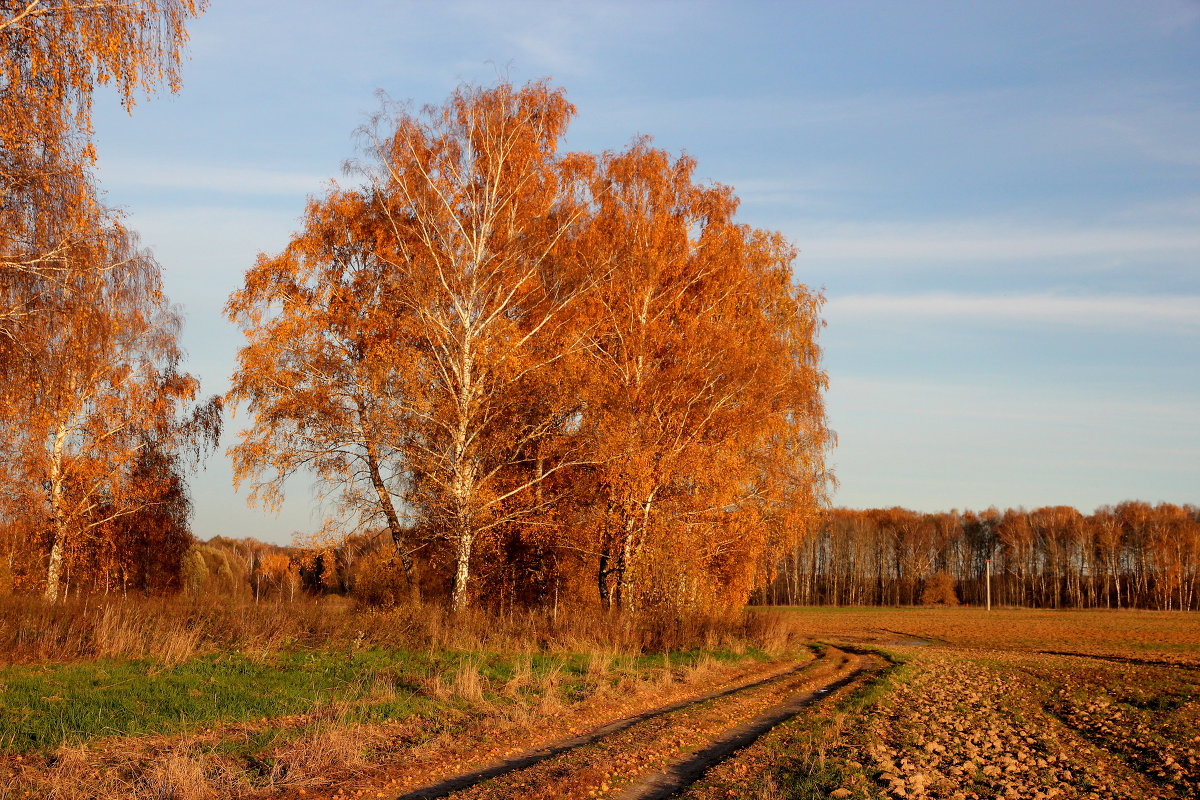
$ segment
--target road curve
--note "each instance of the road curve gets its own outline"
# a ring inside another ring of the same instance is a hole
[[[813,660],[791,666],[760,679],[737,684],[605,724],[585,734],[532,750],[477,770],[433,783],[400,795],[394,800],[432,800],[453,795],[473,798],[614,796],[624,798],[665,798],[694,782],[704,771],[749,744],[776,725],[792,717],[833,690],[858,678],[868,664],[867,657],[830,647]],[[635,774],[634,782],[621,791],[620,785]]]
[[[839,671],[839,676],[812,690],[798,694],[741,725],[729,730],[701,749],[676,762],[667,769],[645,777],[616,796],[617,800],[664,800],[682,791],[702,777],[705,772],[751,744],[776,726],[799,714],[834,691],[860,678],[875,662],[873,657],[851,653],[845,669]]]

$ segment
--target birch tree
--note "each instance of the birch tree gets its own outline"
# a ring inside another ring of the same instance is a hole
[[[566,260],[560,256],[583,209],[581,175],[589,160],[558,155],[558,145],[575,110],[562,92],[542,82],[516,89],[506,83],[490,89],[460,87],[444,106],[380,121],[391,132],[370,134],[372,196],[387,224],[381,250],[392,268],[399,313],[420,337],[417,356],[410,368],[404,430],[397,432],[414,476],[413,502],[434,533],[449,543],[452,555],[451,608],[462,609],[469,603],[470,562],[478,538],[533,512],[528,490],[584,458],[568,450],[534,474],[513,482],[514,468],[530,459],[534,445],[561,432],[570,417],[573,399],[544,393],[564,352],[570,351],[566,310],[580,294],[579,282],[563,279]]]
[[[251,342],[244,351],[232,398],[249,401],[256,420],[234,453],[240,475],[268,474],[261,487],[276,493],[283,478],[305,465],[342,487],[343,498],[367,496],[361,486],[372,485],[374,510],[384,516],[398,544],[410,527],[418,527],[424,543],[449,549],[450,605],[457,610],[469,605],[472,558],[479,538],[533,514],[546,503],[532,489],[581,459],[567,433],[574,401],[554,390],[555,376],[571,351],[568,310],[586,282],[568,276],[570,231],[582,212],[581,190],[589,159],[559,156],[556,147],[574,110],[562,92],[539,82],[519,89],[505,84],[486,90],[462,86],[443,106],[383,115],[366,132],[368,161],[360,167],[366,184],[354,193],[334,194],[311,208],[306,230],[278,259],[262,259],[230,303],[230,313],[246,321]],[[321,215],[337,206],[352,210],[327,225]],[[412,520],[402,525],[398,507]]]
[[[37,336],[48,345],[41,357],[21,362],[15,377],[30,389],[21,399],[9,401],[14,413],[0,431],[8,445],[20,489],[17,509],[44,509],[49,522],[44,597],[57,600],[68,555],[84,549],[117,521],[165,501],[171,486],[141,480],[146,453],[191,453],[196,464],[220,434],[220,404],[217,399],[189,408],[199,395],[199,381],[178,369],[182,354],[177,343],[181,319],[162,294],[157,263],[116,222],[111,224],[106,238],[72,250],[71,257],[83,263],[103,263],[104,269],[81,269],[54,290],[55,315],[40,318]]]
[[[179,65],[187,38],[185,23],[204,9],[204,0],[130,0],[126,2],[92,2],[88,0],[3,0],[0,4],[0,354],[12,359],[37,348],[23,322],[51,311],[46,305],[53,288],[79,269],[98,267],[93,263],[82,264],[73,258],[79,246],[104,235],[105,216],[96,199],[91,173],[96,155],[91,140],[91,108],[95,86],[110,85],[127,108],[131,108],[138,96],[164,82],[172,92],[180,87]]]
[[[123,489],[125,458],[159,441],[167,414],[144,424],[118,418],[132,407],[160,407],[195,390],[165,355],[156,372],[116,354],[147,329],[136,326],[119,345],[110,325],[126,320],[127,308],[110,317],[125,289],[139,283],[159,303],[156,266],[132,253],[118,216],[99,202],[92,174],[96,156],[92,142],[91,111],[95,87],[108,84],[127,108],[162,84],[177,91],[187,20],[203,11],[204,0],[130,0],[126,2],[86,2],[82,0],[10,0],[0,3],[0,460],[9,476],[0,516],[23,532],[22,548],[32,548],[46,505],[52,521],[45,592],[55,597],[64,560],[85,529],[97,536],[118,518],[127,519],[141,503],[123,505],[134,493]],[[103,480],[84,462],[114,468]],[[96,333],[95,343],[71,339]],[[99,367],[107,356],[117,359]]]
[[[244,288],[233,294],[226,308],[230,318],[241,323],[249,342],[241,349],[229,396],[234,403],[245,403],[254,420],[232,452],[237,482],[252,484],[251,499],[274,509],[283,499],[286,480],[300,473],[316,474],[325,492],[336,495],[335,528],[351,533],[369,530],[381,523],[387,530],[412,595],[420,594],[407,508],[410,471],[392,432],[407,427],[404,374],[412,360],[413,336],[397,308],[391,268],[373,248],[381,222],[361,192],[333,190],[323,199],[310,202],[304,229],[278,257],[263,256],[247,274]]]
[[[695,185],[693,159],[671,157],[642,138],[625,151],[602,157],[593,192],[595,206],[582,247],[595,273],[605,275],[588,295],[590,327],[587,352],[595,379],[585,418],[595,446],[602,508],[597,508],[597,585],[603,606],[632,603],[631,593],[655,591],[666,582],[682,580],[744,598],[767,548],[782,530],[769,522],[790,506],[789,530],[802,533],[823,492],[822,456],[830,441],[819,396],[824,384],[815,337],[819,297],[792,282],[790,268],[795,250],[779,236],[734,223],[737,199],[729,187]],[[638,576],[666,557],[676,563],[666,574]]]

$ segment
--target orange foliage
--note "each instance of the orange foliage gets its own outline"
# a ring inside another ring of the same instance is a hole
[[[729,188],[693,185],[694,162],[671,158],[641,139],[623,153],[560,154],[557,146],[574,111],[562,91],[543,84],[460,89],[441,107],[380,117],[366,132],[369,158],[360,190],[335,189],[310,204],[304,229],[279,256],[262,256],[226,309],[248,335],[230,397],[249,406],[255,421],[233,453],[239,480],[253,482],[256,498],[277,502],[287,476],[311,467],[340,501],[340,522],[355,532],[386,527],[409,585],[447,593],[451,607],[462,609],[474,594],[490,600],[548,603],[562,591],[581,599],[592,585],[601,604],[690,606],[742,600],[769,571],[780,548],[804,532],[824,494],[823,455],[830,443],[820,396],[825,384],[815,340],[820,298],[790,279],[794,250],[778,236],[734,223],[737,200]]]
[[[0,528],[4,529],[9,565],[22,589],[41,585],[52,600],[69,572],[75,585],[157,590],[174,585],[186,540],[187,499],[178,475],[178,450],[213,442],[219,425],[217,400],[182,416],[179,408],[197,397],[197,381],[178,370],[177,315],[162,294],[159,267],[121,224],[118,215],[99,204],[92,181],[91,98],[96,85],[111,84],[127,107],[161,81],[176,90],[185,21],[204,7],[200,0],[143,0],[113,4],[56,0],[0,3],[0,304]]]
[[[187,413],[181,408],[195,400],[199,390],[197,379],[179,371],[178,314],[166,304],[159,288],[158,264],[134,248],[129,237],[115,234],[94,255],[96,269],[78,272],[57,314],[24,323],[48,349],[37,358],[20,361],[18,375],[30,392],[9,397],[13,415],[0,426],[10,486],[5,500],[8,514],[46,520],[40,531],[34,523],[25,547],[31,556],[40,540],[49,550],[45,581],[45,596],[56,599],[66,570],[74,561],[76,577],[92,584],[86,573],[105,576],[100,585],[108,588],[123,557],[118,542],[129,537],[129,519],[182,500],[175,464],[188,448],[196,459],[206,447],[214,445],[220,429],[219,400],[215,399]],[[181,552],[189,535],[183,527],[184,541],[172,545]]]
[[[898,508],[866,511],[833,510],[819,533],[784,555],[775,582],[759,596],[766,601],[792,604],[911,605],[942,597],[948,601],[956,588],[963,601],[982,605],[986,600],[986,561],[992,561],[992,596],[996,604],[1052,608],[1152,608],[1166,610],[1200,608],[1200,510],[1196,506],[1126,502],[1085,516],[1067,506],[974,513],[922,514]]]
[[[780,237],[733,223],[738,200],[727,186],[700,187],[691,182],[696,163],[685,157],[674,160],[641,139],[624,152],[603,156],[594,186],[595,206],[586,223],[580,246],[594,274],[604,275],[585,297],[588,311],[586,426],[596,463],[591,547],[598,553],[597,580],[602,603],[744,601],[771,550],[791,536],[802,535],[820,497],[823,455],[827,442],[820,394],[825,384],[814,342],[819,299],[790,279],[794,249]]]
[[[179,87],[178,65],[186,36],[184,22],[204,8],[204,0],[140,0],[118,3],[96,3],[83,0],[19,0],[0,3],[0,299],[0,355],[25,351],[30,343],[23,323],[34,315],[53,313],[56,296],[72,273],[94,269],[96,264],[79,263],[75,249],[108,235],[113,225],[111,215],[97,203],[90,173],[95,156],[91,141],[91,100],[96,85],[112,85],[127,108],[132,105],[139,91],[149,91],[162,80],[174,91]]]

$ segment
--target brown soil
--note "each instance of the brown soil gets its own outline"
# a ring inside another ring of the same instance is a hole
[[[579,737],[549,745],[450,780],[400,792],[399,800],[430,800],[451,795],[456,798],[574,798],[615,797],[633,799],[666,797],[686,787],[714,764],[719,763],[784,720],[795,715],[833,689],[855,679],[873,659],[832,648],[815,661],[760,680],[740,683],[609,724]]]

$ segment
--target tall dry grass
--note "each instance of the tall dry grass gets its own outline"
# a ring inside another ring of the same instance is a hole
[[[482,731],[528,730],[539,721],[562,717],[579,699],[564,688],[585,686],[588,698],[661,692],[680,680],[696,679],[715,665],[702,651],[695,659],[668,658],[667,652],[705,648],[790,648],[799,632],[788,628],[786,615],[756,612],[680,617],[600,613],[595,610],[493,614],[482,610],[453,615],[436,606],[408,606],[385,611],[365,610],[338,598],[272,603],[198,601],[183,598],[76,600],[52,605],[33,598],[0,598],[0,665],[104,658],[143,658],[167,665],[210,652],[264,653],[303,646],[346,653],[377,647],[423,652],[460,651],[461,658],[430,660],[449,665],[424,677],[420,691],[432,699],[470,708]],[[93,798],[216,800],[324,787],[371,769],[382,753],[404,752],[419,759],[454,739],[450,729],[439,735],[428,717],[363,723],[355,713],[366,702],[383,702],[402,691],[387,673],[366,673],[350,699],[315,700],[290,737],[253,758],[222,748],[253,728],[163,736],[115,738],[62,747],[20,765],[10,757],[7,767],[20,771],[22,788],[55,800],[77,797],[82,785]],[[490,653],[506,654],[511,674],[488,673]],[[0,760],[0,800],[24,795],[7,793]]]
[[[665,615],[604,613],[587,608],[550,614],[536,611],[496,614],[478,609],[453,615],[436,605],[411,605],[383,611],[362,609],[340,597],[310,598],[273,604],[180,597],[161,599],[123,598],[73,600],[51,604],[32,597],[0,597],[0,665],[105,658],[146,658],[168,666],[205,653],[220,651],[265,652],[294,647],[346,648],[385,647],[403,649],[488,651],[514,653],[598,653],[596,669],[606,654],[676,651],[700,648],[725,648],[739,651],[751,646],[778,653],[792,646],[798,633],[783,615],[737,610],[724,613]]]

